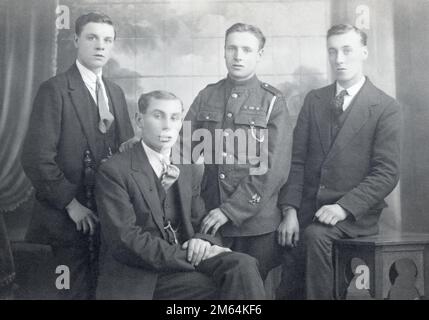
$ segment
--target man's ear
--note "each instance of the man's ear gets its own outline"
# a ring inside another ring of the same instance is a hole
[[[136,124],[140,129],[142,125],[142,113],[138,111],[135,114],[134,119]]]
[[[77,49],[78,48],[78,44],[79,38],[75,33],[74,38],[74,45]]]
[[[366,60],[368,58],[368,54],[369,55],[367,46],[365,46],[362,48],[363,52],[362,50],[363,55],[363,59]]]
[[[258,61],[261,59],[264,53],[264,48],[263,48],[259,50],[258,53]]]

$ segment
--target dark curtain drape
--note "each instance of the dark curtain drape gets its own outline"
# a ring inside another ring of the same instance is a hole
[[[31,184],[26,178],[20,165],[20,151],[26,131],[31,110],[32,101],[36,91],[41,82],[54,74],[56,55],[56,41],[55,16],[56,0],[41,0],[35,1],[13,0],[1,0],[0,23],[1,27],[0,38],[0,61],[1,65],[0,74],[0,100],[1,104],[0,117],[0,211],[11,211],[28,198],[31,191]]]
[[[41,0],[35,1],[13,0],[0,0],[0,159],[0,285],[10,283],[13,277],[13,266],[7,232],[3,219],[2,213],[14,210],[31,196],[32,188],[20,165],[20,156],[21,148],[27,129],[33,98],[40,83],[53,75],[56,67],[56,46],[55,11],[57,4],[57,0]]]

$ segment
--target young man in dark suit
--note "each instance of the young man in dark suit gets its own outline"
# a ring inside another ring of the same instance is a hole
[[[335,25],[327,33],[327,46],[329,59],[336,81],[329,86],[309,92],[304,101],[294,132],[292,163],[289,177],[279,196],[279,203],[282,209],[283,219],[278,229],[278,240],[281,245],[296,248],[291,250],[296,260],[284,266],[284,280],[281,289],[292,291],[305,282],[303,272],[298,276],[294,271],[306,271],[306,298],[311,299],[333,299],[332,242],[336,239],[372,235],[378,233],[378,222],[382,209],[386,207],[384,199],[395,187],[399,178],[401,114],[399,105],[395,100],[373,85],[371,81],[363,75],[363,63],[368,58],[367,37],[363,31],[351,25]],[[288,297],[304,297],[298,289]],[[297,244],[300,237],[303,243]],[[299,230],[304,230],[302,237]],[[287,280],[294,280],[294,285]]]
[[[118,150],[120,144],[133,136],[133,131],[129,117],[123,91],[115,84],[102,76],[102,69],[109,59],[115,39],[115,29],[109,17],[96,13],[90,13],[77,18],[75,26],[75,45],[77,49],[77,60],[67,71],[48,80],[41,85],[34,101],[29,127],[23,149],[22,160],[23,168],[36,189],[36,199],[33,216],[27,235],[27,240],[51,245],[55,258],[55,265],[65,265],[70,271],[70,287],[57,291],[61,299],[89,299],[94,297],[97,248],[97,237],[96,232],[98,220],[91,195],[91,170],[95,170],[100,163]]]
[[[175,143],[182,125],[183,109],[182,102],[173,94],[162,91],[154,91],[141,96],[138,103],[139,110],[136,116],[136,124],[141,130],[142,142],[136,143],[125,152],[115,155],[101,166],[97,174],[95,192],[101,227],[102,241],[100,260],[100,274],[97,291],[98,299],[264,299],[264,288],[255,259],[245,254],[236,253],[223,246],[220,238],[197,232],[206,213],[204,203],[200,195],[200,186],[201,176],[197,174],[194,165],[173,165],[170,161],[172,147]]]

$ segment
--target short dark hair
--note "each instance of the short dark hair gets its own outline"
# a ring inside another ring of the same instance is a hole
[[[115,27],[110,17],[100,12],[91,12],[86,14],[85,14],[78,17],[75,22],[75,32],[77,36],[81,36],[80,35],[85,25],[92,22],[95,23],[105,23],[112,26],[114,30],[115,36],[116,39],[116,32]]]
[[[252,34],[258,39],[259,43],[259,49],[263,49],[265,45],[266,39],[264,35],[261,30],[257,27],[249,24],[240,23],[236,23],[226,30],[225,37],[225,43],[229,34],[233,33],[234,32],[248,32]]]
[[[328,30],[327,35],[327,39],[332,36],[335,35],[339,35],[347,33],[351,31],[355,32],[360,36],[362,45],[365,46],[367,45],[367,34],[363,31],[355,26],[354,26],[350,24],[336,24],[338,25],[334,25]]]
[[[153,91],[143,94],[139,97],[138,104],[138,109],[140,113],[145,113],[147,110],[149,106],[152,99],[161,100],[177,100],[181,103],[182,109],[183,112],[183,103],[180,98],[179,98],[174,94],[168,91],[156,90],[157,91]]]

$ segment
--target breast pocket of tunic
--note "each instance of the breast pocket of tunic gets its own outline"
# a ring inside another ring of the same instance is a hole
[[[240,113],[234,118],[235,130],[244,130],[246,139],[245,143],[240,142],[238,148],[237,156],[243,158],[243,153],[245,154],[247,164],[251,167],[258,166],[266,153],[265,150],[268,145],[268,135],[267,122],[264,113]]]
[[[222,125],[223,113],[216,110],[201,108],[197,114],[196,118],[199,124],[198,129],[193,132],[191,137],[194,147],[194,153],[200,154],[204,156],[204,162],[208,164],[214,163],[216,156],[215,152],[216,148],[216,141],[220,139],[215,135],[222,135]],[[194,159],[194,154],[192,156]]]
[[[218,125],[217,124],[221,122],[223,117],[222,113],[216,110],[210,110],[203,108],[202,107],[197,114],[197,121],[202,124],[202,127],[205,128],[209,129],[213,127],[217,127]]]

